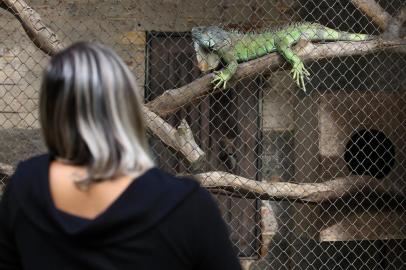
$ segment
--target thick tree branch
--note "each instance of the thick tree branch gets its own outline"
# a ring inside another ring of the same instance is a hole
[[[246,198],[268,200],[295,200],[318,203],[325,201],[337,199],[343,196],[360,191],[365,191],[365,189],[372,190],[379,192],[395,192],[385,187],[376,179],[369,176],[350,176],[338,178],[328,181],[317,183],[303,183],[281,182],[259,182],[239,176],[224,172],[218,171],[213,171],[195,175],[195,178],[205,187],[209,189],[217,189],[231,191],[240,196]]]
[[[0,0],[0,4],[7,6],[6,10],[11,12],[21,23],[24,29],[35,45],[44,52],[49,55],[53,55],[64,47],[62,43],[55,33],[49,28],[44,24],[39,14],[34,10],[23,0]]]
[[[404,29],[403,30],[403,25],[406,20],[406,7],[400,10],[395,17],[393,17],[389,23],[388,27],[385,32],[384,35],[385,38],[396,38],[403,37],[402,33]]]
[[[400,9],[396,16],[392,16],[387,12],[374,0],[351,0],[354,5],[356,6],[376,23],[384,33],[384,38],[398,38],[404,36],[404,32],[406,31],[402,26],[406,20],[406,6]]]
[[[406,41],[402,40],[385,40],[379,39],[362,42],[336,42],[321,44],[306,43],[305,46],[298,46],[296,49],[297,54],[303,61],[308,62],[323,58],[339,57],[372,53],[385,48],[398,47],[402,45],[406,45]],[[162,117],[165,117],[173,113],[183,106],[190,103],[211,91],[213,91],[213,87],[211,81],[214,75],[210,73],[186,85],[176,89],[171,89],[166,91],[161,95],[146,104],[149,109]],[[285,61],[278,53],[272,53],[261,58],[240,64],[232,79],[234,82],[240,79],[267,71],[270,71],[281,68]]]
[[[392,16],[387,12],[374,0],[351,0],[352,3],[356,6],[374,21],[381,29],[385,31],[387,28],[392,18]]]
[[[222,191],[233,192],[233,196],[243,197],[249,199],[274,200],[287,200],[317,203],[333,200],[358,192],[372,191],[392,194],[393,195],[402,195],[386,186],[381,181],[369,176],[350,176],[337,178],[328,181],[317,183],[270,182],[262,181],[257,181],[220,171],[212,171],[198,174],[192,176],[196,179],[206,188],[213,191]],[[10,165],[4,165],[8,168],[1,172],[6,175],[11,175],[13,170]]]
[[[162,94],[146,104],[147,107],[162,117],[165,117],[177,111],[181,107],[195,100],[211,91],[213,87],[211,83],[214,77],[214,73],[210,73],[186,85],[176,89],[167,90]]]

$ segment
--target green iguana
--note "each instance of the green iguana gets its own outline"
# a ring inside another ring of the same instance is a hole
[[[243,33],[235,31],[227,31],[219,27],[214,26],[204,27],[196,27],[191,30],[199,66],[202,71],[212,70],[218,67],[222,60],[225,64],[225,68],[220,71],[215,71],[215,77],[212,83],[216,83],[215,88],[222,86],[225,88],[227,83],[236,71],[238,63],[252,60],[273,52],[278,52],[288,61],[292,64],[293,79],[297,81],[297,85],[305,90],[304,78],[310,75],[300,58],[292,51],[292,46],[297,43],[302,39],[312,41],[361,41],[373,39],[374,37],[370,35],[345,32],[339,31],[314,23],[297,23],[274,29],[268,29],[260,33]]]

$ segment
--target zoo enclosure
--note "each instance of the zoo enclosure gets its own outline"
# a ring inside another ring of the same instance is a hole
[[[58,6],[43,0],[22,1],[2,0],[0,16],[1,33],[0,52],[0,107],[1,147],[0,160],[4,183],[19,160],[45,150],[40,137],[37,112],[38,92],[42,70],[51,55],[68,44],[80,40],[96,40],[112,46],[132,69],[144,94],[146,105],[144,109],[150,133],[150,141],[157,164],[168,171],[179,174],[194,174],[216,197],[230,230],[233,243],[246,269],[405,269],[406,203],[405,124],[405,49],[399,46],[383,49],[372,41],[357,43],[304,44],[308,50],[298,51],[311,75],[306,83],[307,93],[297,87],[289,72],[291,65],[274,54],[241,65],[228,89],[214,91],[211,82],[213,73],[205,75],[199,70],[190,30],[196,26],[214,25],[243,32],[258,31],[265,27],[303,21],[314,22],[339,30],[376,35],[387,32],[386,41],[404,37],[405,12],[401,13],[402,1],[329,0],[319,1],[276,0],[272,1],[192,1],[170,0],[142,1],[62,1]]]

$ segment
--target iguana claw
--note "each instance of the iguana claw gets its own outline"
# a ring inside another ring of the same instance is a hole
[[[226,86],[227,82],[228,82],[231,76],[229,76],[226,72],[222,71],[215,71],[215,76],[213,80],[212,79],[212,83],[216,83],[214,87],[214,89],[221,87],[222,83],[224,85],[222,86],[225,90]]]
[[[305,85],[304,81],[304,78],[310,76],[310,72],[305,68],[303,63],[301,62],[297,63],[295,63],[292,68],[291,73],[293,73],[293,79],[296,80],[297,85],[304,90],[305,93],[306,91]]]

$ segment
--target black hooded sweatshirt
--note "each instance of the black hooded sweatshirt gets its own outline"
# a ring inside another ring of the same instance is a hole
[[[211,195],[194,180],[177,178],[157,168],[152,168],[132,182],[126,190],[104,211],[94,219],[85,219],[60,211],[53,203],[49,186],[49,167],[52,157],[46,154],[32,158],[19,164],[4,193],[0,206],[0,269],[58,269],[81,269],[158,270],[169,269],[240,270],[241,267],[229,240],[229,235],[218,208]]]

